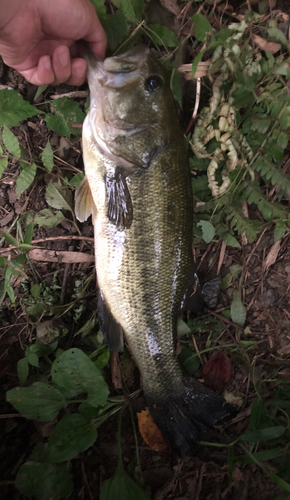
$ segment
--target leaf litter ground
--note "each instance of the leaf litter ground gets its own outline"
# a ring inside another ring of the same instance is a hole
[[[200,367],[197,375],[202,378],[202,370],[211,355],[210,348],[217,344],[217,331],[223,334],[221,344],[231,363],[232,375],[222,388],[240,400],[240,412],[226,430],[233,439],[248,429],[252,404],[257,398],[257,388],[263,379],[263,398],[272,399],[279,388],[278,380],[287,381],[290,376],[289,356],[290,308],[289,294],[290,280],[290,239],[289,234],[282,239],[279,248],[274,246],[273,232],[265,231],[257,242],[243,246],[241,250],[227,247],[224,253],[221,243],[201,244],[195,246],[195,258],[200,273],[209,274],[220,267],[220,275],[228,285],[221,293],[216,309],[205,313],[198,318],[208,320],[207,329],[196,332],[195,345],[199,352]],[[140,458],[145,488],[150,490],[154,499],[204,500],[209,499],[237,500],[258,497],[273,500],[282,492],[256,464],[245,465],[237,462],[232,471],[232,484],[228,484],[227,449],[202,446],[196,456],[179,459],[169,450],[158,452],[150,450],[138,433]],[[21,418],[5,400],[6,391],[19,385],[16,366],[24,354],[24,346],[32,343],[32,337],[27,338],[27,320],[24,309],[20,305],[15,309],[10,305],[1,317],[0,336],[1,369],[0,374],[1,408],[0,431],[1,435],[0,456],[0,469],[3,499],[25,499],[15,488],[14,480],[19,467],[26,461],[35,445],[42,442],[51,435],[55,422],[46,424]],[[15,184],[18,173],[17,162],[12,163],[0,181],[1,230],[9,231],[14,221],[25,213],[52,209],[46,202],[45,191],[49,182],[58,182],[83,170],[79,139],[66,140],[52,133],[49,142],[58,150],[56,162],[58,168],[47,174],[17,199],[15,195]],[[98,430],[98,440],[89,450],[81,453],[72,462],[74,489],[71,499],[98,498],[100,486],[103,481],[114,474],[117,461],[117,425],[115,417],[111,417]],[[94,274],[93,263],[65,262],[48,262],[44,253],[42,261],[33,261],[33,268],[40,281],[54,287],[56,304],[68,303],[75,289],[75,282]],[[40,249],[64,252],[82,252],[93,255],[92,228],[90,224],[81,225],[79,235],[70,213],[64,210],[65,219],[55,228],[35,226],[33,240],[47,240]],[[31,157],[39,155],[39,148],[45,149],[49,132],[42,118],[32,119],[14,130],[22,147],[30,151]],[[122,450],[125,469],[135,457],[135,445],[130,414],[126,411],[123,418],[122,431]],[[223,312],[229,309],[234,293],[239,287],[242,291],[242,301],[248,314],[245,327],[237,328]],[[141,388],[138,373],[127,351],[121,361],[123,380],[126,392],[131,393]],[[59,343],[62,348],[79,347],[90,353],[90,346],[73,335],[76,329],[72,318],[63,325],[69,330]],[[33,95],[35,89],[12,71],[6,68],[0,82],[6,84],[10,81],[29,97]],[[88,309],[96,309],[94,279],[86,290]],[[20,284],[20,279],[16,279],[13,284],[18,302],[26,296]],[[145,404],[140,394],[132,403],[134,413],[144,410]],[[54,88],[55,94],[67,91],[66,87]],[[110,381],[110,370],[105,369],[106,380]],[[290,158],[289,153],[285,158],[285,166]]]

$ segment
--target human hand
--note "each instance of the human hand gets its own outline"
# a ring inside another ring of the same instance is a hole
[[[0,0],[0,54],[7,65],[16,69],[31,83],[37,85],[55,84],[65,82],[71,85],[80,85],[85,81],[87,69],[86,61],[78,56],[76,40],[84,39],[89,43],[92,50],[99,58],[104,59],[106,44],[106,35],[95,12],[94,8],[89,0]]]

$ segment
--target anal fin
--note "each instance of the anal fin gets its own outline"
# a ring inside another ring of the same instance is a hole
[[[100,290],[98,296],[98,318],[101,330],[104,336],[110,350],[113,351],[122,352],[124,348],[123,331],[121,326],[116,320],[112,314]]]
[[[87,177],[85,176],[76,191],[75,198],[75,214],[77,218],[81,223],[87,220],[89,216],[94,212],[95,206],[90,188]]]

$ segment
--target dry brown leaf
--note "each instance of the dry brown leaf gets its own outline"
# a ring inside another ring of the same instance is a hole
[[[264,270],[268,270],[269,267],[275,263],[280,249],[281,243],[281,239],[274,244],[273,245],[270,250],[263,265]]]
[[[88,254],[81,252],[59,251],[38,249],[34,249],[29,251],[29,256],[31,260],[46,262],[72,263],[77,263],[94,262],[95,259],[93,255]]]
[[[176,0],[160,0],[161,5],[165,8],[170,12],[176,16],[180,14],[181,10],[181,9],[177,3]]]
[[[277,354],[282,357],[285,357],[290,354],[290,346],[289,344],[284,346],[281,349],[277,350]]]
[[[224,258],[226,249],[226,245],[227,246],[225,241],[223,241],[221,247],[219,258],[217,270],[217,275],[219,275],[221,267],[223,263]]]
[[[184,78],[188,80],[192,80],[194,78],[200,78],[208,75],[208,69],[211,63],[211,59],[207,61],[205,61],[199,62],[195,73],[193,77],[192,74],[192,64],[190,63],[181,65],[178,69],[179,72],[184,73]]]
[[[148,408],[139,413],[137,413],[138,423],[140,433],[143,439],[147,445],[151,448],[156,451],[162,451],[168,449],[168,445],[164,438],[159,429],[154,422]]]
[[[269,42],[263,38],[257,35],[253,34],[253,38],[255,42],[263,51],[267,51],[273,54],[274,54],[280,50],[281,49],[281,45],[278,43],[273,42]]]

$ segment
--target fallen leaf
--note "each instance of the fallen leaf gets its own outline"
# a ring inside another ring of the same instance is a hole
[[[176,16],[180,14],[181,10],[180,6],[177,4],[176,0],[160,0],[161,5],[165,8],[170,12]]]
[[[281,48],[281,44],[274,42],[269,42],[263,38],[257,35],[253,34],[253,38],[256,44],[263,50],[271,53],[274,54],[280,50]]]
[[[94,262],[95,259],[93,255],[88,254],[81,252],[60,251],[48,250],[34,249],[29,251],[29,256],[31,260],[46,262],[80,263],[89,262]]]
[[[275,243],[274,243],[269,252],[263,265],[264,270],[266,270],[272,265],[275,263],[280,249],[281,241],[282,240],[280,240]]]
[[[285,357],[290,354],[290,345],[286,345],[282,347],[283,348],[277,350],[277,354],[282,357]]]
[[[232,373],[232,368],[231,363],[227,355],[223,352],[219,350],[215,350],[203,368],[202,377],[204,379],[204,383],[213,390],[221,389],[226,382],[230,380]]]
[[[154,422],[148,408],[139,413],[137,413],[138,423],[140,433],[146,444],[151,448],[156,451],[162,451],[168,449],[168,445],[164,438],[159,429]]]
[[[242,396],[238,396],[231,392],[225,391],[224,390],[223,396],[227,403],[239,408],[239,409],[243,406],[244,402],[244,398],[243,400]]]
[[[194,78],[200,78],[208,75],[208,70],[211,63],[211,59],[207,60],[209,61],[200,62],[198,63],[196,71],[193,77],[192,74],[192,63],[185,64],[181,65],[178,69],[179,72],[184,73],[184,75],[185,79],[190,80]]]

